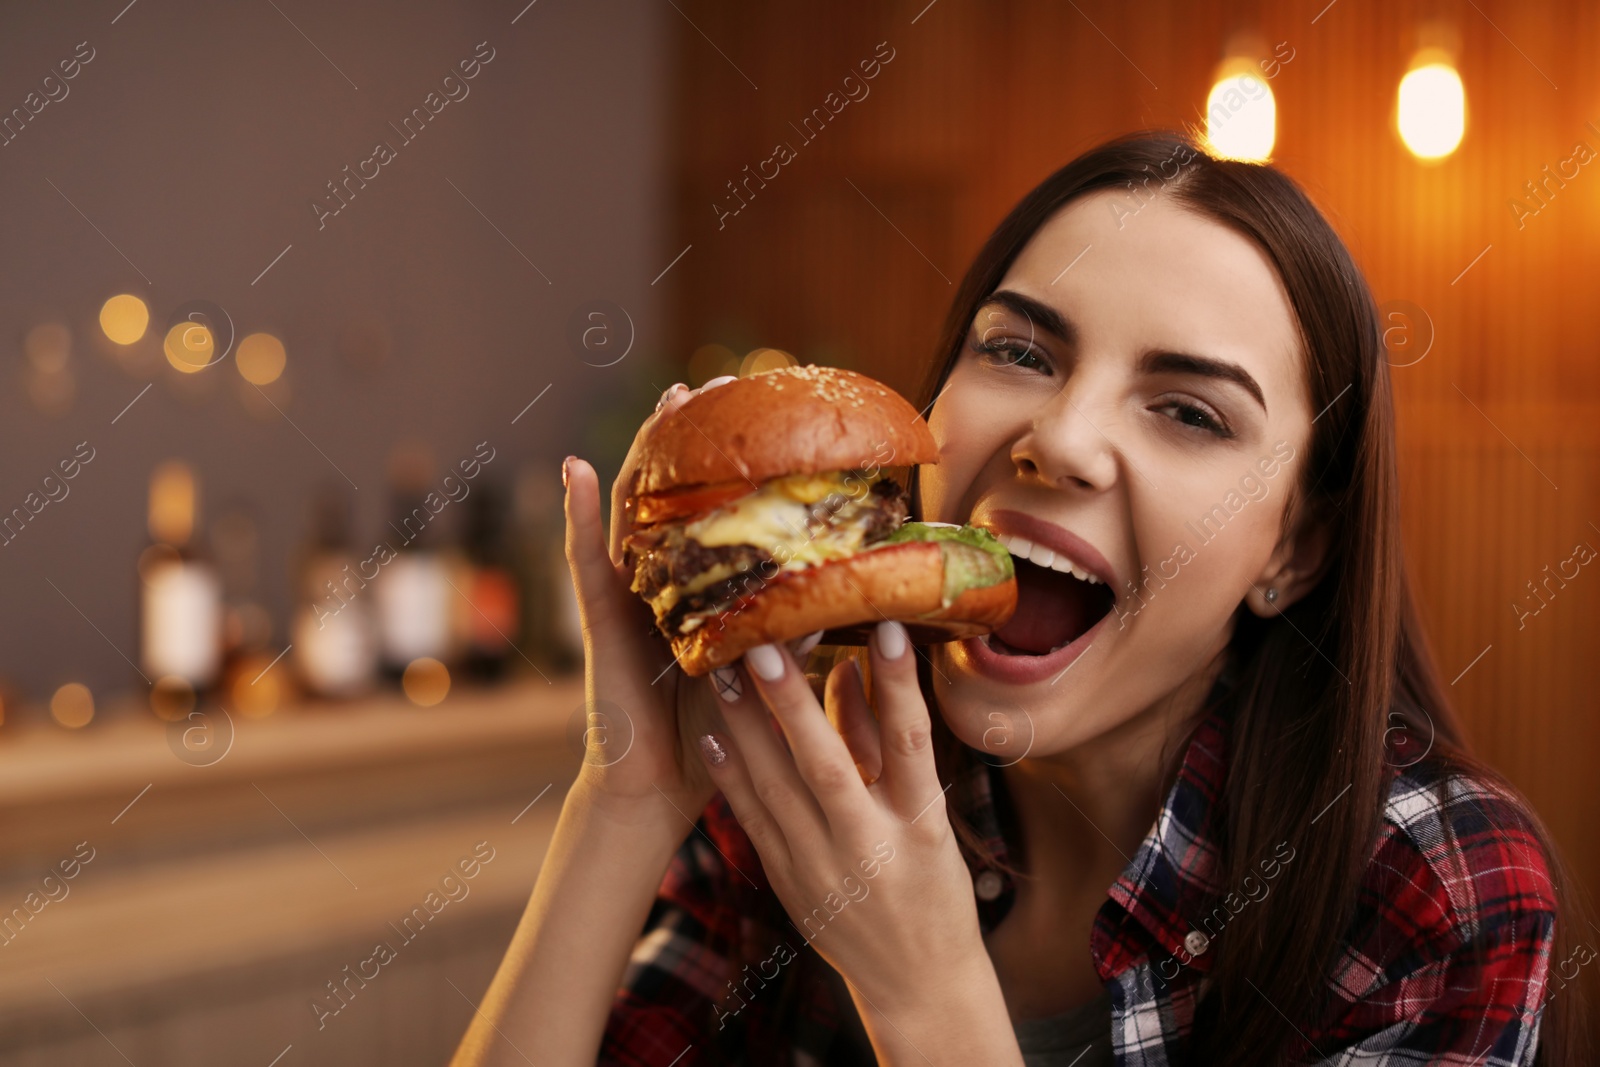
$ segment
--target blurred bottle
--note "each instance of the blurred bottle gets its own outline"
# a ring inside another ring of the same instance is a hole
[[[286,672],[276,666],[278,650],[272,648],[273,630],[271,615],[258,596],[260,546],[257,522],[248,509],[237,505],[222,513],[211,525],[211,544],[220,576],[223,599],[223,657],[221,690],[224,706],[250,716],[265,716],[276,710],[284,697],[283,677]]]
[[[321,492],[313,504],[311,536],[297,563],[295,585],[296,605],[292,627],[292,639],[298,672],[309,690],[322,697],[341,698],[358,695],[372,688],[377,669],[377,646],[373,620],[375,593],[371,582],[381,578],[377,556],[360,560],[350,546],[348,506],[341,491],[330,488]]]
[[[502,677],[511,658],[517,654],[515,642],[520,630],[522,600],[514,556],[507,547],[507,511],[502,494],[493,483],[482,482],[473,487],[465,503],[467,508],[464,580],[457,602],[465,610],[460,613],[464,668],[469,675],[486,681]]]
[[[558,473],[553,464],[528,465],[519,470],[515,499],[516,527],[516,552],[523,562],[524,604],[521,644],[528,657],[549,673],[571,673],[581,662],[582,634],[576,599],[564,553],[564,517]]]
[[[192,468],[181,460],[169,460],[151,472],[147,528],[153,542],[140,554],[138,568],[141,580],[140,655],[143,670],[152,683],[151,706],[158,716],[172,720],[184,718],[218,684],[222,660],[223,615],[222,586],[216,569],[203,552],[197,531],[198,485]]]
[[[452,659],[452,599],[457,595],[452,586],[449,563],[437,548],[441,541],[439,520],[448,500],[429,488],[433,467],[430,455],[420,447],[398,448],[391,460],[391,518],[382,534],[392,556],[381,568],[381,574],[373,584],[382,673],[395,680],[401,679],[408,664],[423,657],[445,663]]]

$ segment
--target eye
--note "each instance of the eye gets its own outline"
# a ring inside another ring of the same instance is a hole
[[[1192,402],[1180,400],[1173,400],[1153,409],[1159,412],[1174,412],[1173,421],[1199,432],[1209,433],[1221,439],[1232,438],[1234,434],[1214,411],[1207,406]]]
[[[974,339],[969,347],[978,356],[980,362],[990,366],[1001,367],[1015,366],[1025,370],[1037,371],[1047,375],[1051,373],[1050,365],[1041,350],[1028,342],[1000,337],[985,339]]]

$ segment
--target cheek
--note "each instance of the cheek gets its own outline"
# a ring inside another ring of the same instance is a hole
[[[940,463],[920,468],[922,517],[934,521],[959,522],[967,520],[977,495],[982,490],[986,469],[1008,469],[1009,442],[1016,436],[1015,411],[1007,412],[979,389],[963,381],[959,370],[948,382],[946,391],[929,415],[928,423],[940,450]]]
[[[1254,501],[1236,491],[1236,485],[1207,480],[1204,489],[1181,494],[1141,493],[1133,505],[1134,531],[1142,568],[1140,591],[1147,601],[1140,612],[1146,630],[1170,636],[1179,631],[1215,632],[1238,606],[1274,550],[1282,501],[1274,497]]]

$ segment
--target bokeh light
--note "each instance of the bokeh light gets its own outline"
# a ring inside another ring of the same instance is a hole
[[[42,413],[53,416],[61,416],[70,411],[76,397],[76,380],[68,368],[50,372],[34,370],[27,375],[27,390],[30,402]]]
[[[65,684],[58,688],[53,695],[50,702],[50,713],[57,723],[68,728],[77,729],[87,725],[93,719],[95,711],[92,693],[84,684],[74,682]]]
[[[103,305],[99,314],[99,322],[102,330],[108,339],[119,345],[130,345],[142,339],[148,327],[150,317],[147,305],[139,297],[129,294],[118,294],[108,299]]]
[[[451,682],[449,671],[439,660],[429,657],[413,660],[405,669],[402,679],[402,685],[408,699],[419,706],[428,707],[436,705],[444,700],[449,691]]]
[[[1419,61],[1401,80],[1398,91],[1397,112],[1398,131],[1407,148],[1421,159],[1440,159],[1454,152],[1463,139],[1465,126],[1465,91],[1460,76],[1451,64],[1440,59],[1428,62],[1426,57],[1419,57]]]
[[[697,388],[713,378],[738,373],[740,362],[739,357],[728,346],[717,343],[708,343],[697,348],[690,358],[688,368],[688,385]]]
[[[240,343],[235,357],[239,373],[247,381],[256,385],[267,385],[277,380],[283,372],[286,362],[285,347],[279,339],[268,333],[254,333],[245,337]]]
[[[164,349],[169,363],[182,373],[194,373],[210,365],[212,361],[215,345],[211,330],[201,323],[186,320],[175,323],[166,335]]]
[[[797,365],[795,358],[785,351],[772,348],[757,348],[748,353],[741,362],[738,372],[741,377],[789,366]]]
[[[33,368],[42,373],[52,374],[64,371],[70,355],[71,335],[67,326],[58,322],[45,322],[34,326],[24,338],[24,350]]]

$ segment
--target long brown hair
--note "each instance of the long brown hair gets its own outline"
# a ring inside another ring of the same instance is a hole
[[[1363,276],[1335,231],[1295,183],[1272,166],[1213,159],[1183,132],[1142,132],[1103,143],[1046,178],[1008,214],[985,243],[960,284],[917,404],[926,409],[943,388],[978,310],[1040,227],[1071,201],[1094,190],[1121,188],[1135,205],[1158,192],[1251,238],[1273,262],[1296,315],[1314,419],[1309,450],[1284,511],[1284,534],[1306,509],[1330,526],[1329,559],[1315,588],[1276,618],[1260,619],[1241,609],[1228,653],[1231,661],[1229,769],[1219,817],[1224,885],[1240,885],[1253,861],[1282,841],[1294,842],[1299,869],[1319,872],[1289,892],[1267,895],[1237,935],[1220,938],[1192,1062],[1280,1064],[1304,1047],[1289,1022],[1320,1017],[1334,963],[1379,831],[1394,764],[1390,735],[1406,737],[1418,748],[1431,739],[1427,769],[1439,776],[1463,772],[1511,788],[1469,755],[1422,629],[1403,559],[1392,390],[1376,307]],[[1577,991],[1552,1002],[1542,1018],[1540,1064],[1575,1063],[1582,1010]],[[942,778],[953,782],[974,757],[936,716]],[[1563,909],[1556,932],[1563,942],[1571,928],[1566,876],[1549,836],[1534,820]],[[966,849],[978,848],[969,827],[957,826]],[[1267,1009],[1255,987],[1269,991],[1279,1012]],[[924,678],[931,703],[938,693]]]

